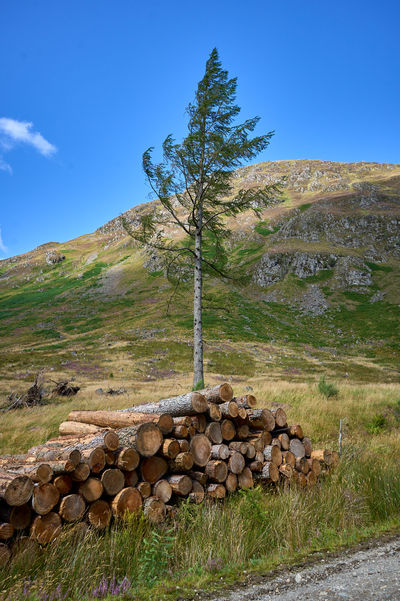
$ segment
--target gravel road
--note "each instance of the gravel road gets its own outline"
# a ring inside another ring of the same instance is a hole
[[[345,552],[337,557],[321,560],[308,567],[292,568],[272,577],[264,576],[256,584],[250,580],[246,585],[241,585],[234,590],[220,594],[216,597],[209,595],[202,597],[201,593],[194,598],[215,601],[377,601],[400,601],[400,536],[387,542],[371,542],[361,550]]]

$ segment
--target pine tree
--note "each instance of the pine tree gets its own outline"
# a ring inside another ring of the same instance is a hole
[[[213,49],[207,62],[204,76],[197,86],[194,100],[186,109],[188,117],[188,132],[182,143],[177,143],[170,134],[162,143],[163,161],[155,164],[152,160],[152,146],[143,155],[143,168],[152,189],[161,204],[160,209],[142,216],[138,227],[133,228],[124,218],[123,223],[128,233],[141,244],[154,250],[165,259],[169,267],[185,260],[194,272],[193,324],[194,332],[194,370],[193,387],[198,389],[204,385],[202,316],[203,278],[203,268],[223,277],[227,275],[221,267],[221,258],[224,254],[223,241],[230,234],[224,219],[251,209],[259,216],[264,208],[276,200],[278,188],[275,184],[259,189],[246,189],[233,193],[232,176],[235,169],[250,160],[267,147],[274,132],[259,136],[251,137],[260,117],[249,119],[240,124],[234,124],[240,109],[235,103],[237,84],[237,78],[228,78],[228,72],[222,69],[217,50]],[[182,240],[172,241],[165,231],[171,226],[179,227],[183,234]],[[213,260],[204,254],[204,236],[216,247]]]

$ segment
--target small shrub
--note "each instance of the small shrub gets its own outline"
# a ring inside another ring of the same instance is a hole
[[[367,431],[371,434],[378,434],[384,430],[387,424],[387,422],[386,417],[382,414],[376,414],[366,425],[366,427]]]
[[[205,385],[203,380],[200,380],[192,389],[192,391],[196,391],[201,390],[205,388]]]
[[[140,580],[149,584],[155,582],[163,576],[168,571],[168,561],[174,538],[168,533],[162,533],[156,530],[152,530],[143,540],[143,547],[139,569],[139,576]]]
[[[331,383],[327,383],[324,376],[323,375],[320,379],[318,386],[318,391],[319,389],[320,394],[324,395],[326,398],[337,397],[339,393],[339,391],[337,387]]]

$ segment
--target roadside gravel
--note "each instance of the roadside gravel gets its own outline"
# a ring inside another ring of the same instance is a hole
[[[345,552],[333,558],[323,559],[307,567],[288,569],[272,577],[265,576],[255,583],[250,580],[246,585],[240,585],[237,589],[214,596],[197,594],[195,599],[205,599],[213,601],[400,601],[400,536],[385,542],[373,541],[359,550]]]

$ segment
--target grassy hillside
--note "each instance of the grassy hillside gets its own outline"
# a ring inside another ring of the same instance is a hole
[[[237,273],[249,275],[247,286],[237,286],[206,277],[204,310],[206,374],[243,379],[263,374],[273,379],[314,380],[321,374],[360,381],[399,382],[400,267],[400,166],[370,163],[347,164],[316,161],[286,161],[254,165],[237,171],[234,185],[251,187],[285,178],[284,202],[266,211],[259,222],[249,213],[229,222],[233,232],[229,245],[231,266]],[[0,399],[13,390],[23,390],[40,368],[53,378],[73,378],[86,386],[126,386],[131,392],[133,383],[184,377],[191,371],[191,285],[190,281],[176,293],[157,266],[157,258],[146,255],[128,239],[116,218],[97,231],[65,243],[48,243],[26,254],[0,262],[0,317],[2,334],[0,344]],[[139,212],[152,210],[152,202],[127,211],[127,217],[133,221]],[[58,263],[51,263],[53,257],[66,257]]]

